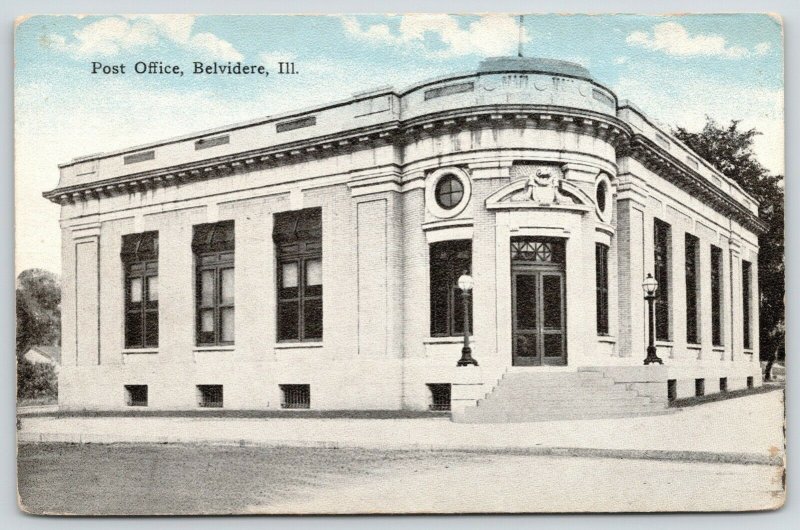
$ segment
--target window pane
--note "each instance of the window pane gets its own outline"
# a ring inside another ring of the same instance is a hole
[[[322,263],[320,259],[316,259],[312,260],[306,260],[306,286],[315,286],[322,285]]]
[[[139,310],[134,312],[128,312],[126,315],[125,332],[126,330],[126,347],[130,347],[133,348],[142,346],[142,314]]]
[[[145,345],[149,347],[154,347],[158,346],[158,311],[148,311],[145,315]]]
[[[234,303],[234,269],[232,268],[221,269],[221,304],[228,305]]]
[[[596,302],[597,324],[597,334],[607,335],[609,331],[608,316],[608,259],[607,246],[600,244],[596,244]]]
[[[298,287],[298,262],[287,262],[282,264],[282,288],[294,288]]]
[[[201,273],[201,307],[213,307],[214,303],[215,271],[211,270],[203,270]]]
[[[298,308],[300,303],[293,301],[291,302],[280,302],[278,305],[278,340],[295,340],[299,339],[299,315]]]
[[[535,330],[537,327],[536,323],[537,307],[537,298],[536,281],[537,277],[533,275],[518,275],[516,279],[516,326],[518,330]]]
[[[537,334],[516,334],[515,336],[516,346],[515,355],[521,357],[534,357],[538,354],[536,353],[537,345]]]
[[[221,309],[220,313],[221,323],[221,341],[226,342],[234,342],[235,314],[233,308],[227,307]]]
[[[548,334],[544,334],[544,351],[543,353],[545,357],[558,357],[562,356],[562,336],[560,333],[556,334]]]
[[[671,288],[670,281],[670,237],[671,229],[670,225],[655,218],[654,223],[654,273],[658,286],[655,303],[655,338],[659,340],[670,340],[670,292]]]
[[[698,292],[697,263],[697,250],[698,242],[697,238],[687,233],[685,239],[685,272],[686,294],[686,312],[687,334],[687,342],[693,344],[699,343]]]
[[[463,333],[463,302],[461,298],[461,292],[456,286],[457,278],[466,271],[471,270],[471,240],[456,240],[436,243],[430,245],[430,331],[432,336],[453,336]]]
[[[322,338],[322,300],[306,300],[304,304],[304,339],[318,339]]]
[[[148,301],[153,302],[158,301],[158,276],[148,276],[147,279]]]
[[[142,278],[138,277],[130,278],[130,288],[129,299],[131,303],[142,303]]]
[[[716,346],[721,346],[723,342],[722,332],[722,251],[718,247],[711,246],[711,301],[712,323],[712,343]]]
[[[561,312],[562,308],[561,293],[561,277],[553,275],[542,275],[542,282],[543,316],[543,328],[561,328]]]
[[[452,314],[453,321],[451,326],[452,334],[455,335],[463,335],[464,331],[464,311],[463,292],[456,286],[451,286]]]
[[[212,309],[201,310],[201,319],[200,328],[201,332],[206,333],[214,333],[214,310]]]
[[[431,286],[431,335],[448,335],[448,320],[449,316],[448,307],[448,299],[449,291],[446,285],[435,285],[435,280],[433,277],[431,280],[434,285]]]

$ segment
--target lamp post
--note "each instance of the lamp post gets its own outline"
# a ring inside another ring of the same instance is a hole
[[[658,283],[649,272],[642,285],[645,294],[644,298],[647,300],[649,307],[648,311],[649,317],[649,340],[647,350],[647,355],[643,362],[646,365],[653,363],[663,364],[663,361],[657,356],[654,341],[654,329],[655,325],[654,318],[654,303],[658,287]]]
[[[469,299],[474,283],[473,279],[466,270],[459,278],[457,284],[462,293],[464,318],[464,344],[462,350],[462,355],[460,359],[457,363],[457,366],[478,366],[478,362],[472,358],[469,340]]]

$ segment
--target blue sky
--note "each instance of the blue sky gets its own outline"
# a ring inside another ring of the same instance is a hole
[[[58,207],[41,198],[41,192],[55,187],[58,177],[57,164],[80,155],[110,150],[351,96],[355,92],[386,84],[402,87],[428,77],[473,69],[483,57],[515,54],[519,38],[515,18],[504,14],[481,17],[438,15],[358,16],[175,16],[97,17],[35,16],[17,25],[15,51],[17,271],[36,266],[59,271]],[[758,156],[772,172],[783,173],[783,52],[781,23],[766,15],[701,15],[679,16],[609,15],[531,15],[524,17],[524,54],[575,61],[587,67],[597,80],[612,88],[621,99],[630,99],[660,123],[698,129],[708,115],[720,121],[741,118],[745,127],[756,127],[764,133],[755,143]],[[275,71],[278,60],[294,61],[300,74],[294,76],[212,77],[190,75],[192,61],[260,63]],[[138,60],[156,60],[183,66],[185,76],[91,76],[91,61],[132,66]]]

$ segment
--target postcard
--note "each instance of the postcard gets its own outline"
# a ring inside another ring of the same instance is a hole
[[[785,500],[784,123],[783,25],[771,14],[622,15],[442,14],[383,15],[104,15],[20,17],[15,32],[15,119],[18,503],[22,511],[46,515],[115,515],[640,512],[758,511],[779,509]]]

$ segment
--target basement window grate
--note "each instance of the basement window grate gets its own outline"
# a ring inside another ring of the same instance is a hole
[[[197,388],[198,406],[202,408],[223,408],[223,385],[198,385]]]
[[[699,396],[703,396],[705,393],[705,380],[702,378],[697,378],[699,379],[695,379],[695,395],[699,397]]]
[[[281,407],[285,409],[310,409],[310,385],[306,384],[285,384],[280,386],[282,393],[282,398]]]
[[[727,377],[721,377],[719,380],[719,388],[720,392],[727,392],[728,390],[728,381]]]
[[[746,380],[746,383],[747,389],[752,389],[754,386],[754,381],[753,376],[748,376]]]
[[[148,406],[148,385],[125,385],[126,406],[137,406],[144,407]]]
[[[674,378],[667,381],[667,392],[668,402],[674,402],[677,398],[677,382]]]
[[[438,383],[434,384],[428,384],[430,395],[429,410],[434,411],[447,411],[451,410],[451,384]]]

